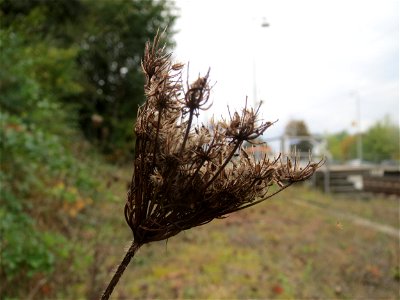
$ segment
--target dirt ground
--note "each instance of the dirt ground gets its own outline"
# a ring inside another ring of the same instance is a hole
[[[146,245],[140,249],[123,276],[113,295],[114,299],[308,299],[398,299],[400,285],[399,254],[399,199],[379,196],[331,196],[298,185],[283,192],[278,196],[250,209],[235,213],[222,220],[216,220],[209,224],[183,232],[167,241]],[[125,225],[114,231],[107,259],[110,272],[123,257],[125,246],[129,244],[129,228]]]

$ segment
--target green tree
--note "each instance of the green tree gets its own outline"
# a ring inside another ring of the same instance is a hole
[[[346,135],[342,140],[340,144],[341,153],[342,161],[346,161],[357,158],[357,136],[355,135]]]
[[[80,91],[75,81],[74,53],[69,50],[48,46],[44,43],[33,44],[27,43],[25,35],[21,32],[0,29],[0,59],[1,63],[0,74],[0,185],[0,231],[2,236],[0,242],[1,255],[0,282],[0,294],[5,297],[25,298],[27,289],[53,272],[55,268],[73,257],[72,252],[66,254],[63,249],[66,239],[58,226],[48,226],[60,217],[62,202],[54,198],[50,189],[58,181],[66,182],[70,185],[75,186],[79,177],[81,182],[90,183],[81,164],[78,164],[67,147],[68,139],[62,138],[58,135],[67,135],[73,131],[68,126],[68,111],[57,98]],[[44,215],[51,216],[42,221]]]
[[[79,25],[83,22],[83,17],[87,10],[81,0],[58,0],[54,1],[44,0],[0,0],[0,23],[2,28],[8,28],[13,27],[14,31],[24,32],[30,40],[42,40],[50,37],[53,39],[52,44],[56,41],[61,45],[67,46],[74,42],[76,36],[80,31],[77,30]]]
[[[356,152],[356,136],[349,134],[346,130],[341,132],[329,135],[327,138],[329,152],[330,152],[334,160],[340,162],[344,162],[348,160],[356,158],[357,153]]]
[[[85,89],[82,95],[72,100],[80,105],[79,117],[81,126],[89,139],[96,142],[104,151],[110,154],[115,158],[132,151],[133,141],[132,126],[138,106],[144,101],[143,90],[144,79],[140,69],[140,64],[145,42],[153,37],[158,29],[162,30],[166,29],[168,37],[175,19],[171,12],[171,2],[150,0],[142,1],[123,1],[106,0],[102,1],[85,1],[86,4],[90,3],[90,11],[86,18],[86,30],[80,42],[81,48],[79,53],[78,62],[84,76]],[[172,45],[167,40],[167,45]]]
[[[365,160],[373,162],[380,162],[384,160],[400,160],[399,137],[400,133],[399,126],[394,124],[389,118],[386,118],[380,121],[379,121],[369,128],[365,134],[363,134],[363,156]]]
[[[307,152],[311,150],[312,150],[313,146],[311,142],[310,141],[306,139],[302,139],[302,137],[309,137],[310,135],[308,128],[306,124],[303,120],[292,120],[286,125],[285,130],[285,134],[292,138],[293,138],[293,142],[291,142],[291,147],[293,151],[295,147],[296,149],[301,152]]]
[[[54,132],[61,126],[63,130],[67,119],[74,119],[68,112],[67,106],[61,100],[77,95],[81,92],[82,87],[78,81],[79,72],[74,61],[78,49],[70,48],[60,48],[52,46],[45,42],[29,43],[24,33],[17,32],[12,29],[0,30],[0,57],[1,61],[0,76],[0,108],[9,113],[20,117],[26,125],[47,126],[51,123],[50,129]]]
[[[383,120],[377,122],[366,131],[362,135],[363,159],[367,161],[378,163],[384,160],[400,160],[399,137],[400,133],[399,126],[395,124],[388,118],[384,118]],[[357,157],[357,136],[348,134],[348,133],[344,131],[339,133],[333,134],[328,137],[328,148],[335,160],[342,161],[353,159]]]
[[[145,42],[153,37],[158,29],[166,31],[166,38],[171,37],[173,24],[176,18],[173,12],[173,3],[169,1],[143,0],[132,1],[116,0],[59,0],[55,1],[39,0],[28,1],[24,0],[1,0],[0,5],[1,27],[13,33],[21,33],[26,44],[44,46],[37,54],[45,63],[47,54],[64,56],[69,55],[69,67],[74,63],[79,71],[74,76],[76,85],[72,89],[73,93],[54,96],[60,101],[76,108],[80,126],[87,138],[92,141],[113,158],[122,157],[130,152],[133,147],[132,126],[138,106],[143,102],[143,87],[144,81],[140,71],[140,64]],[[43,76],[43,81],[54,83],[47,73],[37,69],[36,76]],[[69,82],[57,80],[58,87],[70,90]],[[171,39],[164,40],[167,46],[172,46]],[[47,48],[66,51],[66,53],[47,50]],[[77,84],[81,87],[80,92],[76,93]],[[65,65],[60,65],[61,74]]]
[[[84,230],[96,225],[96,220],[90,218],[90,210],[84,209],[95,204],[95,199],[107,197],[101,182],[96,181],[97,176],[92,157],[97,153],[83,142],[77,126],[81,125],[89,138],[94,139],[90,131],[86,130],[85,111],[89,116],[98,115],[104,118],[102,126],[108,129],[110,133],[103,149],[113,152],[117,149],[127,152],[134,115],[144,92],[138,90],[141,78],[134,76],[138,71],[144,40],[153,36],[158,25],[163,26],[166,2],[147,1],[41,0],[0,0],[0,164],[0,251],[0,294],[6,298],[27,298],[28,292],[44,280],[56,282],[57,288],[52,290],[50,286],[45,295],[39,289],[35,298],[62,298],[67,287],[84,280],[85,272],[78,272],[75,266],[83,266],[90,258],[74,240],[83,239]],[[99,94],[98,88],[102,79],[107,90]],[[121,135],[115,126],[128,126]],[[103,98],[104,95],[112,95],[115,99]],[[112,65],[118,68],[111,72]]]
[[[350,135],[345,131],[343,131],[338,133],[329,135],[327,138],[328,148],[334,160],[339,161],[345,161],[344,156],[343,149],[341,144],[344,139]]]

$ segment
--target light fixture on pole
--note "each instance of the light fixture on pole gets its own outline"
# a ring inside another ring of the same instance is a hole
[[[256,45],[253,51],[253,99],[254,107],[257,108],[261,101],[258,100],[257,85],[257,75],[256,56],[256,51],[257,45]],[[270,23],[266,21],[266,18],[264,17],[263,16],[261,24],[261,28],[268,28],[270,25]],[[257,24],[257,29],[259,25],[260,24]],[[256,38],[257,40],[257,35]]]
[[[361,99],[359,94],[358,91],[353,91],[349,93],[351,94],[350,95],[355,98],[356,102],[356,115],[357,135],[357,157],[359,161],[360,164],[362,164],[363,155],[362,142],[361,122]]]

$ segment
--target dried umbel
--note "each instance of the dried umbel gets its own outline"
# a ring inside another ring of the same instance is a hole
[[[194,124],[194,118],[198,117],[200,110],[207,110],[210,93],[209,73],[190,84],[182,80],[183,64],[172,64],[170,57],[159,44],[158,34],[152,44],[147,43],[142,65],[146,77],[145,90],[146,101],[139,109],[135,129],[136,138],[134,172],[125,209],[125,218],[133,233],[133,243],[102,298],[107,299],[122,273],[137,249],[145,243],[167,239],[186,229],[202,225],[233,212],[252,206],[271,197],[295,182],[302,181],[310,177],[321,164],[310,162],[301,169],[296,158],[292,161],[289,157],[284,160],[279,157],[271,160],[265,155],[261,160],[257,160],[242,147],[245,142],[252,143],[270,127],[272,123],[258,121],[258,111],[246,106],[242,111],[230,114],[229,119],[216,122],[212,121],[208,126]],[[278,187],[271,190],[273,184]]]

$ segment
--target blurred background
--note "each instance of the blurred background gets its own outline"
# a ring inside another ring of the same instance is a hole
[[[0,0],[0,118],[1,122],[0,217],[1,252],[0,293],[3,299],[97,299],[132,238],[123,216],[126,192],[132,173],[134,146],[133,126],[138,105],[144,102],[143,79],[140,63],[146,41],[153,38],[158,28],[166,31],[164,41],[176,61],[191,64],[184,74],[192,80],[211,69],[213,107],[200,116],[198,123],[207,123],[210,118],[229,118],[227,106],[232,110],[246,106],[260,107],[261,119],[268,121],[280,120],[259,139],[265,144],[248,148],[255,155],[290,155],[295,149],[302,160],[326,158],[326,163],[307,184],[298,185],[255,207],[180,234],[166,242],[150,244],[141,249],[125,273],[113,296],[117,299],[201,299],[375,298],[396,299],[400,296],[399,205],[400,190],[399,109],[399,1],[300,1],[90,0]]]

